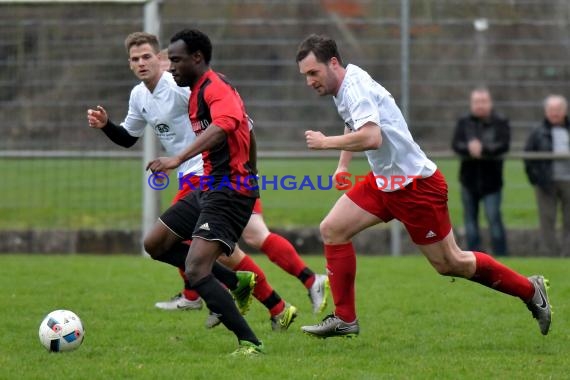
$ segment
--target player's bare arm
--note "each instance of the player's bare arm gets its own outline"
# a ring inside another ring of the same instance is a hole
[[[153,172],[164,172],[169,169],[173,169],[177,167],[182,163],[197,155],[198,154],[211,149],[215,147],[219,144],[226,138],[226,134],[223,129],[213,124],[212,124],[198,136],[195,141],[182,152],[176,156],[170,157],[160,157],[148,163],[145,170],[150,170]]]
[[[347,171],[349,167],[349,165],[352,159],[353,153],[349,151],[345,150],[342,150],[340,154],[339,161],[337,167],[337,172],[342,171]],[[344,135],[347,135],[351,133],[350,129],[349,129],[345,127],[344,131]]]
[[[337,150],[352,151],[350,152],[378,149],[382,143],[382,139],[379,126],[375,123],[369,122],[353,133],[335,136],[325,136],[322,132],[307,130],[305,134],[307,145],[309,149],[321,150],[332,149]]]
[[[337,188],[343,184],[339,182],[339,175],[342,173],[348,173],[350,163],[352,159],[353,153],[345,150],[341,150],[337,167],[333,175],[333,179]],[[345,135],[351,133],[350,129],[345,127],[344,132]],[[348,182],[343,183],[348,186]]]

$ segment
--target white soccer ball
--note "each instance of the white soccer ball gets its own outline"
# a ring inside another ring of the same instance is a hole
[[[61,352],[74,350],[80,346],[84,337],[84,330],[83,325],[79,317],[74,313],[68,310],[56,310],[49,313],[42,321],[39,328],[39,338],[42,345],[50,352]]]

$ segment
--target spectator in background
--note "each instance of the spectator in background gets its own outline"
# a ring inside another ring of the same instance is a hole
[[[570,255],[570,160],[525,160],[525,168],[529,182],[534,186],[539,213],[542,247],[547,248],[546,254],[566,256]],[[542,125],[534,129],[530,134],[526,142],[525,151],[530,152],[551,152],[557,154],[570,154],[570,123],[568,117],[568,106],[567,99],[560,95],[549,95],[544,101],[544,111],[545,117]],[[562,243],[559,247],[556,235],[557,204],[561,203],[563,224]]]
[[[508,253],[505,229],[503,223],[501,213],[501,205],[503,181],[503,160],[499,157],[509,151],[510,141],[510,130],[509,121],[495,113],[490,92],[485,88],[476,88],[470,94],[470,113],[458,120],[452,143],[453,150],[462,157],[460,169],[461,195],[464,214],[464,222],[468,249],[474,251],[482,251],[479,227],[479,204],[483,202],[491,238],[493,253],[502,256]]]

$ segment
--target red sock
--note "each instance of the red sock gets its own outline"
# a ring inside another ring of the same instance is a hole
[[[197,300],[199,298],[199,294],[195,291],[188,288],[189,284],[186,278],[183,268],[179,268],[178,267],[180,276],[183,278],[185,286],[182,292],[183,296],[187,299],[193,301]]]
[[[281,298],[278,303],[274,306],[269,309],[269,312],[272,317],[277,315],[281,313],[285,308],[285,303]]]
[[[521,298],[525,302],[529,301],[534,295],[534,287],[528,279],[500,263],[491,256],[481,252],[473,252],[476,259],[476,272],[470,280],[507,294]]]
[[[310,271],[293,246],[286,238],[274,233],[270,233],[261,246],[261,251],[265,253],[270,260],[288,273],[298,278],[302,281],[306,288],[310,288],[313,284],[315,280],[315,274],[311,271]]]
[[[335,305],[335,309],[334,314],[345,322],[351,322],[356,319],[355,302],[356,257],[353,245],[350,241],[349,243],[334,245],[325,244],[324,248],[327,265],[328,279],[329,277],[331,291]]]
[[[236,271],[250,271],[256,273],[256,282],[253,293],[254,297],[266,306],[272,316],[276,315],[282,311],[285,305],[282,299],[276,293],[268,282],[262,269],[254,262],[252,258],[246,255],[236,266],[237,267],[231,268]]]

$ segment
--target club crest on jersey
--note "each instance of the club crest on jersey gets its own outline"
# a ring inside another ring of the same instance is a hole
[[[204,131],[206,129],[207,129],[210,124],[210,121],[206,119],[202,120],[200,120],[192,121],[192,128],[196,135],[198,135]]]

